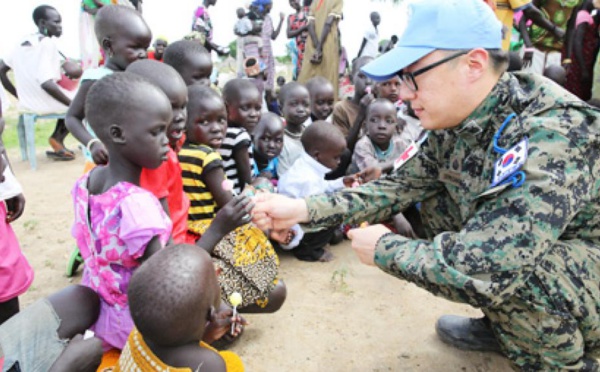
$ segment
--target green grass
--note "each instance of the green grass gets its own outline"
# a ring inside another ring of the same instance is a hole
[[[16,115],[7,115],[4,117],[6,124],[5,130],[2,136],[4,144],[7,150],[18,149],[19,145],[18,139],[17,128],[18,116]],[[40,120],[36,121],[35,130],[35,138],[36,148],[43,148],[48,147],[48,139],[54,130],[56,119],[51,120]]]

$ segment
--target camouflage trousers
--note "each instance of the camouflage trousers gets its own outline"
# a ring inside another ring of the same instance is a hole
[[[491,321],[492,328],[504,353],[511,361],[515,370],[532,371],[599,371],[600,367],[596,358],[600,358],[600,248],[589,241],[573,239],[556,243],[543,258],[527,281],[519,288],[511,299],[498,306],[482,309]],[[421,214],[428,230],[428,235],[433,236],[442,231],[458,231],[457,221],[460,221],[459,213],[446,203],[444,198],[434,198],[422,203]]]
[[[505,354],[513,363],[516,369],[527,371],[599,371],[599,365],[595,358],[600,357],[600,291],[599,258],[600,248],[580,241],[570,241],[569,244],[560,243],[553,246],[547,256],[530,277],[509,301],[497,307],[482,309],[491,321],[492,328]]]

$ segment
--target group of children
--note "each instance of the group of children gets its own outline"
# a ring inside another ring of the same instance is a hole
[[[298,259],[306,261],[328,261],[334,257],[325,248],[326,244],[340,240],[341,228],[305,234],[297,227],[283,233],[274,231],[277,243],[251,223],[252,197],[257,192],[278,192],[298,198],[360,184],[370,167],[390,173],[394,161],[413,138],[407,124],[399,126],[399,78],[375,85],[359,70],[371,57],[356,59],[351,75],[356,88],[354,99],[335,103],[333,84],[319,76],[304,85],[294,82],[283,85],[278,98],[282,116],[262,112],[263,96],[252,80],[240,78],[227,81],[221,93],[209,86],[212,64],[210,53],[200,44],[189,40],[176,41],[165,48],[163,62],[144,59],[151,40],[151,31],[139,13],[127,7],[106,4],[95,15],[95,33],[106,57],[104,66],[86,70],[66,117],[67,127],[85,148],[87,161],[84,173],[72,190],[75,212],[72,231],[84,262],[82,285],[91,288],[98,298],[97,317],[90,328],[102,342],[103,351],[123,350],[116,370],[144,370],[146,363],[195,369],[200,365],[215,365],[214,370],[223,370],[223,358],[204,343],[238,334],[245,321],[232,313],[232,305],[247,313],[276,312],[286,299],[286,288],[279,276],[279,260],[274,246],[290,249]],[[241,295],[240,304],[231,301],[234,294]]]

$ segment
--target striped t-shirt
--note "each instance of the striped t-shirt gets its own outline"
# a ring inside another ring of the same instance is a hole
[[[188,216],[188,226],[194,221],[210,219],[214,218],[217,205],[211,193],[203,181],[203,173],[216,168],[223,166],[222,159],[218,152],[206,145],[197,145],[186,143],[180,151],[178,155],[182,171],[183,185],[184,190],[190,200],[190,206]]]
[[[226,137],[219,149],[223,162],[223,166],[227,179],[228,179],[234,182],[234,191],[239,194],[243,188],[238,173],[236,162],[232,154],[239,149],[243,149],[249,153],[250,162],[249,165],[251,170],[253,155],[251,144],[251,138],[246,129],[238,127],[227,127]]]

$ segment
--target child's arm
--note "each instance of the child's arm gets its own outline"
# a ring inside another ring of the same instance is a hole
[[[68,129],[75,138],[82,144],[87,147],[90,142],[94,138],[86,129],[83,124],[83,120],[85,116],[84,108],[87,94],[94,82],[93,80],[82,81],[79,89],[70,106],[67,112],[65,123]],[[89,149],[96,164],[108,164],[108,154],[106,149],[100,141],[96,141],[91,144]]]
[[[294,31],[291,27],[292,25],[290,21],[291,16],[292,15],[288,16],[287,25],[287,38],[294,38],[296,37],[308,29],[308,23],[295,30]]]
[[[142,263],[150,257],[161,249],[163,248],[163,246],[158,235],[156,235],[149,241],[147,245],[143,255],[139,258],[139,262]]]
[[[254,205],[248,197],[241,195],[239,195],[231,199],[217,214],[206,231],[201,237],[196,244],[210,254],[214,248],[223,237],[236,228],[244,224],[249,222],[248,217]]]
[[[225,179],[225,175],[222,167],[218,166],[211,169],[202,173],[201,178],[203,182],[212,195],[216,203],[218,208],[223,208],[233,197],[232,192],[223,190],[222,184]]]
[[[251,169],[250,164],[249,151],[250,143],[245,143],[239,145],[233,149],[232,153],[232,157],[234,160],[236,165],[237,173],[240,184],[240,189],[244,189],[245,185],[251,184],[252,180]]]

